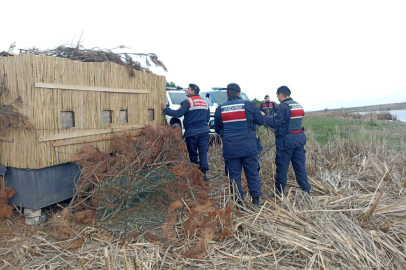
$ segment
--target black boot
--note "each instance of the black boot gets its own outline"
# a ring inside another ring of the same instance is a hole
[[[211,178],[206,175],[206,170],[202,170],[202,172],[204,176],[204,181],[209,181],[210,179]]]
[[[259,207],[259,197],[252,197],[252,202],[255,206]]]

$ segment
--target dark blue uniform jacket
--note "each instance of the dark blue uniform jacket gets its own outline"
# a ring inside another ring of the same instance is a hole
[[[199,133],[209,132],[208,125],[209,120],[210,122],[210,110],[197,110],[189,111],[189,107],[190,107],[189,103],[186,99],[181,103],[181,107],[177,110],[173,110],[169,108],[165,108],[163,111],[163,114],[179,118],[184,116],[183,122],[183,126],[185,130],[184,136],[185,138],[196,135],[201,134]],[[199,96],[198,94],[193,96]]]
[[[285,102],[293,99],[289,98],[281,102],[275,111],[273,119],[268,116],[264,116],[265,125],[273,128],[277,128],[287,124],[288,126],[291,114],[289,107]],[[306,137],[304,131],[299,133],[289,133],[276,139],[276,150],[291,150],[300,147],[304,146],[306,143]]]
[[[259,125],[264,125],[264,119],[261,114],[259,110],[253,102],[247,101],[245,104],[245,111],[247,122],[252,123],[250,128],[247,134],[232,137],[222,138],[223,146],[223,157],[226,159],[239,158],[259,153],[263,149],[259,141],[256,136],[254,124]],[[215,114],[214,125],[216,133],[222,135],[223,122],[221,112],[221,105],[216,110]],[[229,98],[228,97],[228,101],[239,99],[239,97],[234,96]]]

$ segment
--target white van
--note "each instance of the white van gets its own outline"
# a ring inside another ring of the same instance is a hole
[[[220,105],[225,102],[227,101],[226,90],[221,90],[224,88],[216,88],[212,87],[213,91],[209,91],[201,92],[200,95],[204,97],[214,104]],[[250,101],[247,95],[243,92],[241,92],[240,97],[244,100]]]

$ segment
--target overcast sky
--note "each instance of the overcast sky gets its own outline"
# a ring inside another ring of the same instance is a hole
[[[326,1],[236,1],[190,1],[41,1],[20,1],[1,2],[0,30],[0,51],[5,50],[16,40],[17,48],[37,47],[41,49],[50,49],[65,43],[77,42],[83,30],[83,45],[87,48],[93,47],[112,48],[122,45],[129,47],[128,52],[156,53],[168,68],[169,72],[154,68],[155,73],[166,76],[167,80],[185,87],[190,83],[195,83],[203,90],[208,90],[212,87],[223,87],[232,82],[239,84],[244,92],[251,98],[263,99],[266,93],[275,99],[276,88],[286,84],[292,91],[292,97],[303,105],[306,111],[328,108],[346,107],[401,102],[406,102],[406,1]]]

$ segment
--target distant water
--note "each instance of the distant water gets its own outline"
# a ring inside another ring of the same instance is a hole
[[[388,110],[386,111],[376,111],[376,113],[387,112],[388,112],[392,115],[397,116],[397,118],[399,121],[406,122],[406,110]],[[362,115],[369,113],[370,112],[358,112]]]

